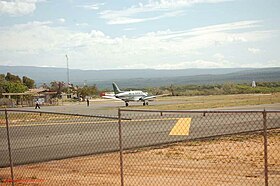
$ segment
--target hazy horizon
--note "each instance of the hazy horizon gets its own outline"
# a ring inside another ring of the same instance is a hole
[[[175,84],[214,84],[228,82],[245,82],[249,83],[253,80],[260,81],[279,81],[280,77],[280,67],[276,68],[213,68],[209,69],[203,68],[171,70],[166,69],[162,70],[150,69],[125,69],[103,70],[88,70],[70,69],[69,81],[75,85],[82,85],[86,84],[91,85],[95,84],[104,88],[110,88],[112,82],[116,82],[125,87],[140,87],[157,86]],[[0,66],[0,74],[5,74],[8,72],[17,75],[21,77],[26,76],[31,78],[35,81],[37,85],[41,85],[45,83],[49,83],[55,81],[62,81],[67,82],[67,68],[53,68],[13,66]]]
[[[91,70],[94,71],[118,70],[180,70],[197,69],[205,69],[203,70],[212,69],[256,69],[273,68],[280,68],[280,66],[272,66],[268,67],[210,67],[206,68],[200,67],[187,68],[177,69],[163,69],[157,68],[159,69],[153,68],[134,68],[136,69],[130,68],[132,69],[127,68],[123,68],[107,69],[86,69],[70,68],[69,66],[69,70],[74,70],[91,71]],[[0,65],[0,66],[7,67],[26,67],[43,68],[50,68],[63,69],[67,69],[67,67],[63,67],[45,66],[39,66],[21,65]]]

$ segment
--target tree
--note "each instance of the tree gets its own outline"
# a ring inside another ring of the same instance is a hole
[[[50,83],[50,90],[52,91],[56,91],[57,93],[58,94],[62,94],[60,93],[65,92],[67,91],[67,87],[66,87],[64,82],[62,82],[58,81],[60,82],[54,81]]]
[[[7,73],[6,77],[4,74],[0,74],[0,94],[3,98],[2,93],[21,93],[27,90],[28,88],[24,85],[21,83],[21,79],[17,76],[10,74],[12,73]]]
[[[234,94],[238,93],[237,89],[236,88],[236,84],[229,82],[228,82],[224,84],[223,83],[222,88],[225,94]]]
[[[50,89],[50,87],[45,83],[43,83],[42,87],[45,89]]]
[[[8,72],[5,78],[6,81],[17,83],[21,83],[21,81],[20,77],[12,74]]]
[[[96,86],[96,85],[92,86],[85,86],[81,88],[80,87],[77,91],[78,95],[82,97],[83,99],[84,100],[86,96],[89,96],[98,95],[98,90]]]
[[[22,80],[24,85],[28,87],[30,89],[34,88],[35,86],[35,81],[30,78],[29,78],[25,76],[23,76]]]
[[[5,74],[0,74],[0,83],[5,81]]]
[[[175,88],[173,84],[171,84],[169,88],[170,92],[171,92],[172,96],[175,96]]]
[[[5,92],[4,87],[5,79],[5,75],[4,74],[0,74],[0,98],[4,97],[2,96],[2,92],[3,94]]]
[[[22,93],[26,91],[27,90],[29,89],[24,85],[20,83],[9,82],[5,82],[3,87],[5,92],[8,93]]]

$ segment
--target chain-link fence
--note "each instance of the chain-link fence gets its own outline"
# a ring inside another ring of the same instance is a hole
[[[120,125],[122,137],[121,139],[122,147],[121,151],[122,167],[121,171],[124,185],[280,185],[280,149],[279,145],[280,137],[280,112],[252,111],[154,111],[129,110],[120,110],[120,116],[132,119],[129,121],[121,121]]]
[[[127,110],[119,109],[119,117],[112,117],[64,114],[45,112],[34,112],[6,110],[0,111],[0,132],[1,136],[0,149],[0,172],[1,184],[6,185],[14,184],[25,185],[31,184],[44,185],[208,185],[280,185],[280,111],[162,111],[140,110]]]
[[[0,146],[0,168],[0,177],[3,184],[12,184],[13,177],[16,184],[32,184],[55,185],[75,185],[91,183],[106,183],[108,171],[117,178],[112,183],[120,184],[119,177],[119,158],[114,156],[110,157],[110,161],[107,161],[105,157],[99,155],[106,152],[109,157],[111,152],[116,152],[119,148],[118,118],[114,117],[96,116],[72,114],[64,114],[47,112],[19,111],[10,110],[8,111],[1,111],[1,123],[0,128],[1,139]],[[3,168],[9,166],[13,163],[13,175],[10,168]],[[92,164],[88,164],[83,159],[91,160]],[[8,158],[11,157],[12,162]],[[61,161],[53,161],[55,160],[63,160]],[[110,166],[110,170],[106,169]],[[9,129],[8,133],[6,129]]]

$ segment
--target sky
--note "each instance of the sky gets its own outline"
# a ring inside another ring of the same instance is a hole
[[[280,0],[274,0],[132,0],[110,0],[104,1],[78,0],[0,0],[0,65],[17,66],[29,66],[66,68],[68,55],[69,69],[99,70],[110,69],[177,69],[200,68],[271,67],[280,67]]]

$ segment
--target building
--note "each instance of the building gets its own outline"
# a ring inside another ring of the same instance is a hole
[[[30,89],[27,91],[23,93],[2,93],[3,96],[11,100],[11,104],[10,106],[16,105],[27,106],[33,106],[36,99],[40,99],[40,102],[43,104],[51,104],[49,105],[55,104],[55,100],[54,102],[53,99],[57,94],[57,92],[51,91],[47,90],[49,89],[40,88],[38,89]],[[15,100],[15,104],[14,102],[13,100]]]

